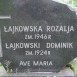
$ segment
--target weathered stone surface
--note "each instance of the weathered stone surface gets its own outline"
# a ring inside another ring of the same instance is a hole
[[[50,72],[57,72],[61,69],[68,63],[77,56],[77,23],[77,18],[75,12],[71,11],[66,5],[55,2],[51,0],[12,0],[12,8],[11,12],[12,19],[10,20],[2,20],[1,23],[2,43],[3,55],[2,62],[4,65],[5,69],[6,64],[4,64],[4,63],[10,61],[9,68],[13,70],[15,73],[17,68],[19,72],[28,71],[40,71],[45,72],[43,71]],[[36,31],[30,32],[32,31],[26,32],[15,32],[13,35],[11,31],[7,33],[9,26],[11,26],[13,30],[13,26],[37,26],[37,27],[41,26],[43,30],[44,31]],[[12,47],[10,48],[9,49],[10,43],[14,44],[19,43],[40,43],[40,48],[30,48],[32,47],[26,48],[17,48],[15,51]],[[72,26],[74,27],[74,32],[73,30],[68,33],[67,31],[63,32],[63,31],[58,32],[60,31],[52,32],[53,31],[47,32],[46,29],[47,31],[47,26],[51,27],[54,26],[54,27],[56,26],[60,27],[63,26],[68,27],[65,29],[67,29]],[[60,48],[52,48],[50,47],[46,48],[46,43],[55,43],[59,44],[68,43],[73,43],[73,45],[68,48],[68,44],[66,48],[61,48],[61,45]],[[44,34],[51,35],[51,39],[40,39],[42,38],[36,39],[25,39],[25,35],[32,35],[34,38],[35,34],[40,34],[38,35]],[[33,66],[33,61],[41,61],[45,63],[44,61],[47,61],[48,63],[49,64],[50,61],[52,61],[52,66],[50,65],[47,65],[47,64],[42,66],[42,65],[37,66]],[[40,55],[35,55],[35,50],[45,50],[50,51],[50,55],[44,55],[46,54]],[[23,62],[30,61],[30,66],[20,66],[20,61],[25,61]],[[33,55],[25,55],[25,51],[32,51]],[[4,25],[7,31],[5,33],[4,30]],[[7,45],[7,49],[6,47]]]

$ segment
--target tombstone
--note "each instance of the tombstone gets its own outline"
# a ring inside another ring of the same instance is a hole
[[[4,20],[0,20],[1,26],[0,25],[1,31],[2,49],[3,56],[1,59],[2,64],[4,65],[5,69],[10,68],[8,69],[12,70],[11,72],[15,73],[17,69],[17,72],[25,72],[29,70],[29,72],[58,72],[63,68],[72,60],[76,57],[77,57],[77,19],[75,12],[70,10],[67,5],[55,2],[51,0],[11,0],[10,11],[11,19]]]

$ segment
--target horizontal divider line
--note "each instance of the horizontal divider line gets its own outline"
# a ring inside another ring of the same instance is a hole
[[[9,16],[0,16],[0,19],[11,19],[11,18],[10,14]]]

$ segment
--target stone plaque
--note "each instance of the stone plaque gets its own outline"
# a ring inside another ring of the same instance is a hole
[[[8,19],[0,20],[1,43],[2,51],[2,56],[1,61],[4,66],[6,69],[6,70],[10,69],[9,70],[14,73],[17,71],[18,72],[23,72],[27,71],[32,72],[57,72],[61,70],[64,67],[72,60],[76,57],[77,57],[77,18],[75,12],[70,10],[67,5],[55,2],[51,0],[10,0],[11,2],[10,6],[9,5],[6,5],[10,7],[7,7],[12,9],[10,9],[10,13],[11,19]]]

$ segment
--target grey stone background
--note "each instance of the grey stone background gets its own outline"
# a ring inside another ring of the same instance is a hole
[[[52,77],[47,75],[53,75],[55,77],[54,75],[62,76],[65,77],[66,76],[70,77],[70,76],[74,76],[74,74],[73,71],[70,68],[64,68],[64,69],[62,69],[59,73],[45,73],[45,74],[44,73],[39,73],[37,74],[36,72],[35,77],[37,77],[36,75],[38,75],[38,77],[40,77],[39,75],[41,75],[42,77]],[[3,66],[2,67],[0,67],[0,74],[2,74],[2,75],[7,75],[6,71],[5,70]],[[26,75],[29,75],[30,76],[30,75],[34,75],[34,73],[30,73],[30,74],[27,73],[21,74],[20,72],[19,74],[16,75],[19,75],[18,77],[20,76],[21,77],[22,75],[24,76],[25,75],[26,76]],[[2,49],[1,49],[1,44],[0,44],[0,57],[2,57],[2,51],[1,51]],[[24,0],[20,4],[17,4],[17,5],[21,5],[24,4]],[[17,0],[17,1],[21,1],[21,0]],[[0,43],[1,43],[1,40],[0,40]],[[43,76],[43,75],[46,75],[46,76]],[[1,35],[0,35],[1,36]],[[20,76],[21,75],[21,76]],[[12,76],[13,77],[13,76]],[[31,76],[32,77],[32,76]],[[34,77],[34,76],[33,77]]]

